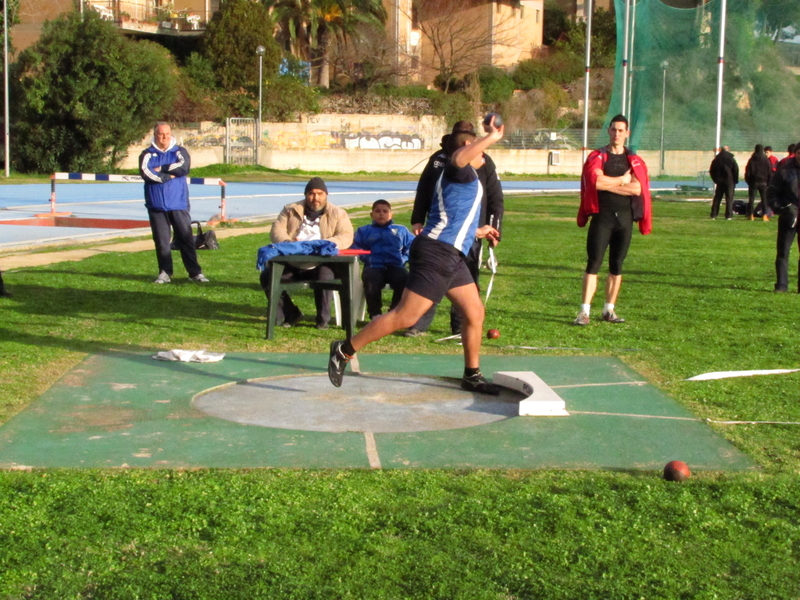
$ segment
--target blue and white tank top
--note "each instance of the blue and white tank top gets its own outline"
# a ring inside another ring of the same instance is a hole
[[[483,188],[476,171],[470,164],[460,169],[449,162],[443,170],[436,185],[434,195],[426,225],[421,234],[432,239],[438,240],[453,246],[464,255],[473,244],[479,221]]]

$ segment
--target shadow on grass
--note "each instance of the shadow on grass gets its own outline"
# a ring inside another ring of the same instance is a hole
[[[209,363],[197,363],[156,360],[152,358],[159,350],[149,346],[134,344],[121,349],[115,344],[108,342],[73,340],[49,336],[29,334],[0,327],[0,338],[9,341],[44,349],[48,347],[91,355],[106,355],[121,359],[134,364],[153,366],[155,364],[161,368],[170,371],[219,379],[224,382],[240,382],[240,378],[211,373],[200,365]],[[319,367],[301,363],[288,363],[284,360],[275,360],[254,356],[225,356],[226,361],[296,369],[302,372],[318,372],[327,371],[325,361],[320,361]],[[284,356],[292,353],[279,354],[279,356]]]
[[[253,269],[253,281],[245,283],[237,281],[225,280],[215,277],[208,283],[204,284],[198,284],[190,281],[187,273],[180,268],[180,272],[176,268],[176,274],[172,275],[170,284],[159,285],[153,284],[156,274],[131,274],[123,272],[93,271],[85,271],[56,268],[45,268],[37,271],[43,275],[51,275],[73,277],[91,277],[106,280],[118,280],[133,284],[142,283],[152,285],[154,290],[161,288],[166,290],[166,286],[196,286],[217,291],[221,288],[256,290],[263,293],[259,283],[259,272]]]
[[[205,319],[251,323],[255,317],[265,316],[266,304],[262,291],[253,289],[253,300],[241,302],[220,302],[205,297],[173,295],[165,295],[163,291],[155,293],[151,290],[88,290],[69,287],[53,287],[17,284],[12,304],[6,309],[21,314],[63,317],[89,315],[97,316],[107,315],[111,316],[126,315],[121,321],[131,323],[150,323],[155,319],[179,322],[188,319]],[[244,297],[240,293],[236,299]]]

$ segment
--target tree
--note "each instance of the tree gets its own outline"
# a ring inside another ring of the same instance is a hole
[[[409,15],[418,25],[421,34],[428,43],[430,52],[423,53],[422,62],[424,67],[437,73],[436,79],[440,82],[445,92],[449,91],[456,78],[478,70],[481,66],[491,63],[491,53],[499,46],[515,46],[514,20],[510,17],[500,19],[494,23],[491,29],[486,26],[485,20],[474,18],[468,11],[476,6],[480,7],[481,2],[462,0],[444,0],[430,1],[414,0],[413,7],[414,15]]]
[[[3,0],[7,5],[7,11],[10,25],[9,30],[9,46],[11,50],[11,37],[10,32],[11,26],[18,24],[20,22],[19,15],[19,0]],[[3,34],[2,33],[5,27],[4,18],[4,13],[5,11],[0,8],[0,38]],[[3,55],[4,49],[2,42],[0,42],[0,58]]]
[[[258,62],[256,52],[257,46],[262,46],[266,49],[263,58],[263,74],[266,80],[277,74],[281,56],[281,52],[273,36],[274,24],[266,6],[250,0],[226,0],[221,9],[214,17],[208,26],[204,43],[203,54],[210,63],[221,88],[227,91],[233,91],[239,88],[256,88],[258,83]]]
[[[326,89],[330,84],[330,53],[333,40],[337,39],[343,43],[355,32],[357,27],[362,24],[382,25],[386,19],[386,13],[381,0],[263,0],[267,6],[273,8],[281,28],[281,35],[289,44],[296,55],[312,63],[312,82]]]
[[[142,137],[173,101],[176,95],[175,76],[177,68],[167,51],[153,43],[128,41],[111,23],[102,20],[94,11],[86,11],[83,17],[76,11],[45,24],[40,41],[23,52],[13,68],[13,98],[12,137],[15,141],[14,159],[18,170],[45,172],[64,171],[96,171],[113,168],[125,155],[128,147]]]
[[[780,40],[782,30],[788,26],[793,26],[797,29],[800,24],[800,2],[796,2],[792,0],[760,0],[761,7],[758,11],[759,20],[762,25],[762,31],[775,41]]]
[[[357,32],[348,38],[345,43],[337,43],[331,59],[334,66],[339,87],[351,85],[353,89],[368,90],[379,84],[387,84],[407,73],[403,73],[395,60],[396,46],[387,38],[385,30],[381,27],[366,25],[358,28]]]
[[[551,45],[558,41],[562,34],[566,34],[570,28],[571,22],[567,13],[558,4],[555,0],[546,0],[544,6],[543,41],[544,45]]]

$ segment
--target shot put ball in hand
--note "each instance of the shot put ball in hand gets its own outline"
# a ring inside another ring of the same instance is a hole
[[[483,123],[484,127],[488,132],[488,128],[491,123],[493,116],[494,118],[494,126],[497,128],[502,127],[503,123],[502,117],[498,114],[492,112],[487,114],[484,118]]]

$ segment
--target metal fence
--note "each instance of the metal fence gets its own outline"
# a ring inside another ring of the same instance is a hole
[[[257,156],[256,141],[257,137],[256,126],[256,120],[251,118],[229,118],[227,122],[226,133],[226,163],[238,165],[252,165],[257,163]]]
[[[583,129],[542,129],[531,131],[517,130],[511,133],[507,132],[505,138],[498,143],[497,147],[509,149],[580,150],[583,145]],[[753,131],[726,131],[723,127],[722,144],[730,147],[733,152],[753,152],[756,143],[772,147],[774,152],[779,154],[784,153],[788,145],[800,142],[800,132],[782,131],[759,132]],[[665,151],[684,151],[713,150],[715,135],[713,130],[703,131],[689,128],[686,132],[677,134],[664,132],[663,146]],[[661,146],[661,128],[647,128],[638,134],[636,150],[659,150]],[[609,143],[605,129],[589,129],[588,134],[588,148],[597,148]]]

